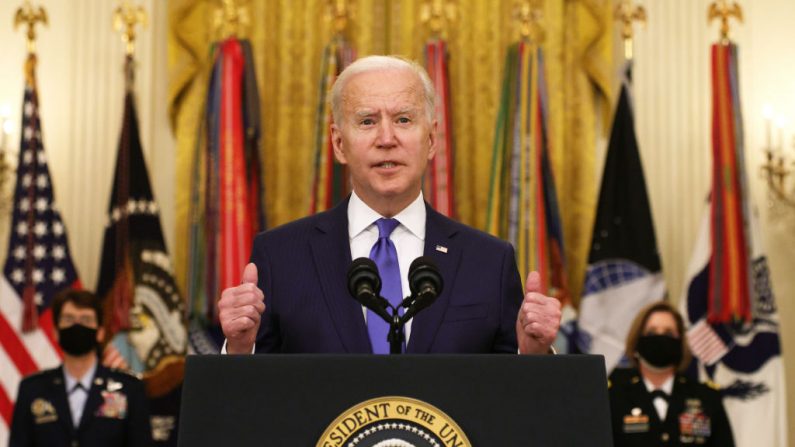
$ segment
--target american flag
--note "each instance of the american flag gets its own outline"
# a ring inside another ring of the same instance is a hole
[[[687,338],[692,352],[703,363],[710,366],[716,363],[728,352],[730,348],[708,322],[706,317],[693,324],[687,332]]]
[[[7,256],[0,282],[0,445],[6,445],[18,385],[22,378],[41,369],[51,368],[60,364],[62,355],[54,337],[54,327],[50,310],[51,301],[55,294],[64,288],[78,286],[78,278],[70,255],[65,227],[53,200],[54,193],[42,140],[35,77],[27,76],[23,106],[22,135],[19,157]]]

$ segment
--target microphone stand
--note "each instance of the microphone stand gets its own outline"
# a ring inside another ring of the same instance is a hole
[[[400,308],[410,308],[414,303],[417,297],[410,295],[403,300],[401,304],[397,307],[391,305],[387,306],[391,309],[391,320],[385,320],[389,323],[390,327],[387,339],[390,346],[390,355],[403,354],[403,347],[405,340],[405,334],[403,329],[408,319],[402,318],[399,312]]]
[[[388,341],[390,345],[390,355],[403,354],[403,347],[405,340],[405,334],[403,330],[404,323],[401,323],[398,309],[393,307],[392,309],[393,313],[388,336]]]

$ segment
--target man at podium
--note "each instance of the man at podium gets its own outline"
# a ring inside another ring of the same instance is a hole
[[[349,293],[345,278],[353,258],[368,257],[376,263],[383,284],[382,295],[395,307],[409,292],[407,269],[414,259],[424,255],[434,260],[446,285],[436,301],[404,325],[405,353],[485,353],[494,352],[536,354],[550,353],[560,322],[559,300],[544,295],[537,272],[529,273],[524,293],[511,244],[437,214],[422,198],[422,180],[427,164],[435,155],[437,142],[433,85],[424,69],[415,63],[397,57],[371,56],[355,61],[342,72],[331,91],[332,120],[331,135],[336,160],[348,167],[353,191],[349,197],[332,209],[259,234],[255,239],[250,263],[244,268],[241,285],[224,290],[219,303],[220,322],[227,340],[222,352],[239,354],[258,352],[304,353],[388,353],[388,324],[354,300]]]

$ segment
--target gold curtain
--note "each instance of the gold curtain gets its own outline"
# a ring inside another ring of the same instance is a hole
[[[548,78],[552,159],[557,182],[573,296],[577,296],[581,287],[596,200],[594,162],[599,98],[610,105],[612,30],[612,0],[546,0],[543,23],[547,34],[544,44]],[[249,0],[250,27],[245,36],[252,40],[261,98],[263,126],[262,150],[267,218],[270,227],[304,216],[308,210],[312,171],[312,143],[321,51],[331,34],[331,24],[326,18],[327,0]],[[450,70],[455,151],[455,187],[460,220],[478,228],[484,228],[493,137],[505,51],[508,44],[517,39],[513,15],[514,1],[458,0],[456,20],[449,34]],[[185,285],[190,173],[202,99],[207,87],[208,50],[212,37],[211,18],[218,0],[172,0],[169,5],[169,99],[170,115],[177,142],[175,262],[180,283]],[[424,0],[353,0],[353,15],[348,34],[360,56],[379,53],[400,54],[420,61],[427,32],[418,17]]]

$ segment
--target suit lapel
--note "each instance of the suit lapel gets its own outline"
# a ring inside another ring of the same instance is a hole
[[[442,293],[433,304],[416,315],[412,321],[410,340],[407,347],[407,353],[429,353],[433,341],[439,329],[446,310],[451,298],[461,255],[462,247],[453,244],[453,237],[458,230],[451,225],[449,220],[434,210],[426,203],[426,229],[425,242],[423,254],[432,258],[436,262],[444,283]]]
[[[350,353],[368,353],[372,352],[361,306],[349,295],[347,285],[347,270],[352,261],[349,242],[347,213],[348,199],[329,211],[317,217],[316,232],[312,237],[310,243],[313,259],[323,292],[323,296],[338,334],[346,351]]]
[[[73,424],[70,406],[68,402],[67,392],[64,377],[63,366],[62,366],[54,370],[51,385],[51,390],[50,394],[59,420],[65,431],[71,438],[75,428]]]

